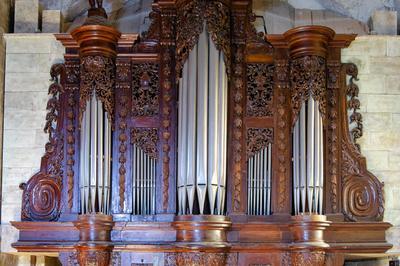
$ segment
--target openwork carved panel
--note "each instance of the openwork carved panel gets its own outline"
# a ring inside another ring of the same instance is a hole
[[[115,82],[115,66],[114,62],[111,58],[102,56],[87,56],[81,59],[81,74],[80,97],[79,108],[80,106],[79,121],[81,121],[87,102],[94,92],[99,100],[103,103],[104,108],[107,112],[111,122],[113,120],[114,108],[114,90],[113,90]]]
[[[248,128],[247,131],[247,157],[250,157],[254,155],[260,151],[268,146],[268,144],[273,142],[273,129],[271,128]]]
[[[273,84],[274,66],[265,64],[247,64],[247,116],[259,117],[268,116],[272,116],[272,110]]]
[[[180,252],[182,253],[165,253],[165,266],[184,266],[188,265],[195,266],[201,266],[205,265],[212,266],[217,266],[226,265],[227,255],[226,253],[216,253],[184,252],[186,253]]]
[[[152,158],[157,159],[158,152],[157,150],[158,136],[158,132],[157,128],[134,128],[131,132],[131,142],[135,144],[140,148],[148,155]]]
[[[293,123],[295,122],[303,102],[307,100],[311,94],[314,100],[319,102],[319,107],[322,115],[324,118],[326,106],[326,67],[324,58],[317,56],[304,56],[291,61],[290,70],[291,90],[292,88],[291,102],[293,117]]]
[[[153,116],[158,115],[159,109],[159,81],[158,83],[159,75],[158,64],[148,63],[144,63],[140,64],[132,64],[132,112],[133,116]]]
[[[227,73],[230,73],[231,59],[230,34],[230,10],[226,5],[218,1],[205,1],[193,0],[195,1],[190,1],[177,13],[177,25],[176,42],[176,73],[179,74],[183,66],[189,55],[189,53],[194,47],[198,41],[200,35],[204,28],[204,23],[206,23],[206,29],[210,34],[212,39],[218,50],[222,51],[224,55],[224,59],[227,69]]]

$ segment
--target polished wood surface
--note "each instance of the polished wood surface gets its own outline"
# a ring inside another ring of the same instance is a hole
[[[385,232],[391,225],[383,221],[383,186],[374,175],[367,170],[365,159],[360,152],[357,140],[362,134],[362,119],[359,110],[358,89],[353,81],[358,78],[356,65],[341,63],[341,50],[350,44],[356,35],[341,35],[323,26],[305,26],[293,29],[281,35],[258,35],[253,25],[254,17],[251,13],[251,1],[159,1],[154,2],[149,31],[140,36],[133,34],[121,34],[107,24],[102,12],[92,12],[86,23],[71,33],[55,36],[66,48],[65,63],[54,65],[51,70],[52,83],[49,89],[50,97],[45,131],[50,134],[39,172],[23,185],[22,222],[11,222],[20,232],[19,239],[13,246],[22,252],[58,252],[63,265],[148,265],[162,262],[166,265],[322,265],[341,265],[350,253],[383,253],[392,246],[385,241]],[[227,198],[225,215],[177,215],[176,197],[178,84],[182,68],[199,37],[204,22],[217,48],[224,53],[229,82]],[[79,174],[79,130],[82,111],[90,94],[95,92],[111,116],[113,124],[112,194],[110,203],[111,215],[100,214],[80,215]],[[302,103],[309,94],[322,103],[324,146],[324,215],[311,214],[294,215],[292,198],[292,129]],[[248,215],[247,174],[247,161],[250,154],[272,142],[272,182],[271,215]],[[132,144],[138,145],[157,159],[155,215],[134,215],[132,204]],[[93,17],[102,17],[97,26]]]

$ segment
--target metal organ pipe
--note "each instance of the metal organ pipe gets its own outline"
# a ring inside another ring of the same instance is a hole
[[[178,196],[179,214],[202,214],[207,213],[219,215],[224,213],[226,177],[227,125],[227,100],[228,86],[225,65],[222,52],[218,51],[206,30],[199,36],[199,42],[190,53],[188,59],[183,68],[179,86],[178,167]]]
[[[94,92],[90,99],[87,103],[81,124],[80,141],[80,180],[81,210],[81,214],[101,212],[107,214],[109,213],[110,178],[111,160],[111,126],[106,113],[103,108],[101,101],[97,99]]]
[[[248,215],[271,215],[271,193],[272,159],[272,144],[268,143],[266,147],[257,152],[253,155],[249,157],[248,162],[248,207]]]
[[[310,96],[308,100],[302,104],[297,120],[294,127],[293,136],[293,183],[294,211],[296,215],[302,213],[311,213],[322,214],[323,210],[323,177],[324,173],[323,168],[323,126],[322,117],[319,110],[319,103]]]

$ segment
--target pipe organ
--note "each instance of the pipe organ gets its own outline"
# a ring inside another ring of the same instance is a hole
[[[69,34],[57,34],[56,38],[65,46],[65,62],[52,67],[45,130],[49,137],[39,171],[19,187],[23,189],[21,221],[11,222],[19,231],[19,239],[13,246],[22,252],[57,252],[63,265],[159,265],[341,265],[354,253],[368,255],[385,252],[392,246],[385,241],[385,232],[391,225],[382,221],[384,212],[383,185],[366,167],[366,161],[360,152],[357,139],[362,133],[362,120],[359,111],[357,68],[354,64],[341,62],[341,50],[349,45],[356,35],[344,35],[322,26],[302,26],[278,35],[258,34],[253,25],[252,0],[155,1],[150,16],[152,22],[148,31],[140,34],[122,34],[112,27],[100,1],[89,1],[90,7],[85,23]]]

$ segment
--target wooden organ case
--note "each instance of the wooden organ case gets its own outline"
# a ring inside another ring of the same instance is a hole
[[[157,0],[153,5],[150,30],[141,35],[120,33],[109,25],[101,1],[90,1],[91,7],[86,23],[69,34],[56,35],[66,48],[65,63],[52,66],[45,130],[49,136],[39,172],[21,186],[23,192],[21,221],[12,223],[20,232],[18,241],[12,245],[20,252],[58,252],[62,265],[342,265],[349,253],[383,253],[392,246],[385,241],[385,232],[391,225],[382,221],[384,209],[383,186],[366,168],[366,162],[356,141],[362,134],[362,120],[359,108],[356,65],[341,62],[341,50],[350,44],[356,35],[341,35],[326,27],[306,26],[293,29],[281,35],[258,34],[255,29],[250,0],[171,1]]]

